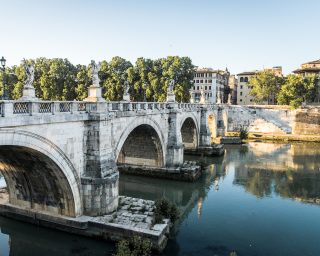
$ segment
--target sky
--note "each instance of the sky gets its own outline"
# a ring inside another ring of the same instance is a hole
[[[320,58],[320,0],[167,0],[86,0],[0,0],[0,13],[1,23],[0,38],[0,56],[6,57],[8,66],[19,64],[22,59],[42,57],[53,58],[67,58],[74,64],[89,64],[91,60],[109,60],[114,56],[120,56],[133,62],[139,57],[155,59],[171,55],[188,56],[192,59],[194,65],[219,69],[228,68],[232,74],[275,66],[282,66],[285,74],[290,73],[302,63]]]

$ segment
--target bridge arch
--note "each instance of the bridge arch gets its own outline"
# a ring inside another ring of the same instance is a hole
[[[198,147],[199,143],[199,128],[197,120],[194,116],[190,114],[191,115],[186,115],[181,121],[180,127],[182,143],[183,143],[185,148],[188,149],[195,149]]]
[[[124,131],[121,135],[116,147],[115,151],[117,162],[121,164],[143,165],[150,166],[159,167],[163,167],[165,162],[165,138],[158,123],[153,120],[149,118],[135,119]]]
[[[0,131],[0,170],[3,174],[6,181],[9,193],[9,201],[11,204],[24,207],[72,217],[78,216],[82,214],[82,208],[80,188],[80,179],[75,169],[70,161],[60,148],[48,140],[36,134],[30,132],[19,130],[4,129]]]

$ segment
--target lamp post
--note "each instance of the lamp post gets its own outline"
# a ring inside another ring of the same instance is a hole
[[[7,96],[7,92],[6,88],[7,90],[5,83],[5,71],[6,59],[2,56],[1,60],[0,58],[1,69],[3,73],[2,81],[3,87],[3,93],[1,98],[2,100],[6,100],[8,98]]]

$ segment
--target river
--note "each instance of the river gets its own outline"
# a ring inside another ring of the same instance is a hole
[[[181,213],[181,218],[175,226],[163,255],[168,256],[185,255],[189,256],[208,255],[229,255],[234,250],[238,256],[265,255],[316,256],[320,255],[320,145],[308,143],[282,144],[252,142],[242,145],[226,146],[226,154],[222,157],[201,158],[186,156],[186,160],[195,160],[202,161],[208,168],[197,182],[191,183],[164,180],[126,175],[120,175],[120,194],[147,199],[155,199],[165,197],[178,205]],[[0,217],[0,255],[9,255],[13,256],[22,255],[112,255],[114,248],[112,243],[99,241],[39,227]]]

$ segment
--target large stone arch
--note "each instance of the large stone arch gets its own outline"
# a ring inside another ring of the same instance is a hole
[[[6,129],[0,130],[0,169],[4,174],[7,184],[9,192],[9,201],[14,205],[45,211],[66,216],[75,217],[82,214],[82,205],[80,185],[80,179],[75,169],[69,159],[60,148],[50,141],[34,133],[20,130]]]
[[[199,145],[199,126],[196,118],[192,115],[186,115],[181,121],[180,126],[181,138],[185,148],[188,149],[196,149]]]
[[[125,129],[122,133],[117,144],[115,148],[115,157],[118,163],[124,164],[143,165],[150,166],[163,167],[165,163],[165,151],[166,153],[165,144],[165,138],[158,123],[150,118],[143,118],[139,119],[136,119],[130,124]]]

